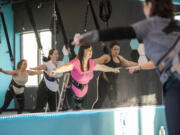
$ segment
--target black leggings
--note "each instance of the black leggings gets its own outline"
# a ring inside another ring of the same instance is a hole
[[[98,99],[94,106],[95,109],[104,108],[102,107],[107,107],[111,108],[116,107],[117,103],[116,105],[117,95],[117,89],[115,85],[116,85],[112,80],[116,81],[114,80],[116,79],[110,78],[112,79],[111,82],[106,81],[103,76],[102,74],[101,74],[98,81],[99,85],[98,83]],[[104,106],[104,101],[105,103],[106,98],[108,98],[109,105],[106,104],[106,106]]]
[[[72,89],[71,88],[67,88],[66,91],[64,102],[63,107],[64,110],[71,109],[76,110],[80,110],[84,109],[85,104],[85,100],[86,96],[80,98],[76,97]]]
[[[19,114],[21,114],[23,112],[24,108],[24,93],[20,94],[15,94],[13,90],[13,89],[12,85],[6,93],[5,98],[5,99],[4,103],[0,110],[1,111],[5,111],[9,105],[13,98],[16,98],[19,106],[17,112]]]
[[[180,124],[179,119],[180,121],[180,115],[179,117],[180,113],[180,82],[177,78],[171,85],[169,88],[164,88],[165,100],[165,105],[166,117],[168,129],[169,135],[180,135]]]
[[[42,80],[39,86],[39,88],[37,94],[36,106],[34,112],[42,112],[44,107],[45,107],[45,106],[47,102],[49,106],[49,108],[51,112],[56,111],[56,109],[58,102],[58,92],[53,92],[51,91],[47,88],[44,80]]]

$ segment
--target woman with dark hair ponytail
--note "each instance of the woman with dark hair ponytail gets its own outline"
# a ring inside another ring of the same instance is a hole
[[[27,61],[24,59],[22,59],[19,63],[18,61],[17,69],[15,70],[10,71],[6,71],[1,68],[0,67],[0,72],[4,73],[5,74],[12,75],[12,80],[9,86],[5,96],[5,100],[3,105],[0,109],[0,113],[1,113],[6,110],[10,103],[14,97],[17,99],[17,104],[18,102],[19,107],[17,111],[18,114],[21,114],[23,112],[24,108],[24,91],[25,85],[28,80],[28,76],[31,75],[38,75],[44,73],[41,71],[35,71],[27,70]]]
[[[118,89],[116,87],[119,83],[118,84],[117,79],[119,75],[117,74],[112,73],[108,73],[102,72],[99,77],[98,82],[98,91],[97,96],[98,96],[94,104],[95,104],[94,108],[102,108],[106,98],[108,97],[108,105],[105,106],[111,108],[118,106],[117,105],[117,100],[118,92],[117,94]],[[138,63],[130,61],[129,61],[123,57],[119,54],[120,52],[120,46],[118,42],[116,41],[111,41],[109,47],[110,45],[110,49],[109,54],[105,54],[98,58],[94,59],[97,63],[102,64],[104,64],[110,67],[124,67],[137,66],[138,64]]]
[[[74,40],[72,44],[80,45],[84,42],[92,42],[116,40],[127,39],[137,38],[144,42],[145,52],[147,56],[151,61],[141,65],[135,66],[128,68],[130,72],[135,72],[133,71],[140,70],[153,69],[157,67],[160,70],[159,62],[168,52],[174,45],[175,43],[179,43],[179,32],[173,32],[179,28],[178,21],[174,21],[174,8],[171,0],[146,0],[142,3],[143,9],[146,19],[143,20],[126,27],[121,27],[111,28],[107,30],[97,30],[91,31],[81,35]],[[165,105],[166,117],[169,135],[180,135],[180,124],[178,120],[180,119],[180,82],[174,74],[168,76],[167,82],[162,82],[164,89],[164,95]],[[173,26],[169,25],[173,23]],[[167,31],[168,28],[171,31]]]
[[[30,68],[33,70],[44,70],[44,76],[39,85],[38,91],[37,93],[36,106],[34,110],[34,112],[41,112],[43,110],[43,106],[44,108],[47,102],[49,106],[49,108],[51,112],[56,111],[56,109],[58,101],[59,82],[59,80],[58,78],[62,77],[63,74],[61,73],[51,77],[48,75],[51,70],[55,69],[59,66],[63,65],[64,64],[63,61],[58,61],[59,56],[58,52],[59,51],[55,49],[51,49],[49,52],[48,57],[43,64],[38,66],[34,68]]]
[[[93,78],[93,72],[96,71],[112,72],[117,73],[119,72],[119,68],[113,68],[103,65],[97,64],[92,58],[91,60],[92,54],[92,48],[90,44],[84,43],[79,49],[78,55],[76,58],[72,60],[68,63],[55,69],[50,72],[50,75],[54,75],[58,73],[61,73],[71,71],[71,76],[68,87],[66,93],[65,102],[68,107],[68,109],[79,110],[79,109],[83,109],[84,102],[84,98],[85,98],[88,91],[88,85],[89,81]]]

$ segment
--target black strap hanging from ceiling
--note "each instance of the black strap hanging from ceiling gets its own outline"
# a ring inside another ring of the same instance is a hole
[[[88,31],[86,29],[87,25],[88,11],[90,5],[91,12],[93,16],[94,22],[97,30],[100,30],[100,26],[98,21],[97,18],[96,14],[95,13],[93,5],[91,0],[88,0],[88,4],[86,9],[85,18],[84,32]],[[111,13],[111,12],[113,10],[111,10],[111,6],[110,1],[108,5],[109,5],[108,8],[109,6],[108,10],[109,9],[108,11],[111,11],[109,12],[107,13],[110,13],[110,14],[106,15],[106,17],[102,17],[104,18],[102,19],[106,21],[109,20]],[[105,45],[103,45],[102,48],[104,53],[107,54],[108,52],[107,46]],[[102,6],[102,9],[104,9],[104,6]],[[103,44],[105,43],[100,43]]]
[[[54,32],[55,30],[58,34],[59,30],[57,29],[60,29],[63,37],[64,44],[66,47],[67,50],[68,48],[69,54],[70,59],[72,59],[76,56],[74,50],[74,46],[70,45],[71,43],[71,41],[68,42],[68,40],[64,26],[62,16],[61,18],[60,10],[59,10],[57,1],[55,0],[55,11],[57,16],[56,19],[56,24],[55,22],[52,24],[57,26],[55,27],[54,25],[53,30]]]
[[[109,26],[108,22],[111,16],[112,10],[112,8],[110,0],[100,0],[99,7],[99,16],[103,22],[104,21],[106,23],[107,29],[109,27],[108,24]]]
[[[85,18],[84,23],[84,27],[83,31],[86,32],[87,32],[87,23],[88,17],[89,5],[89,1],[86,7]]]
[[[57,34],[58,30],[57,25],[58,27],[57,22],[58,22],[57,15],[56,10],[57,12],[56,7],[56,0],[54,0],[54,4],[53,15],[53,25],[54,23],[53,32],[53,41],[52,41],[55,49],[57,49]]]
[[[106,27],[108,30],[109,26],[109,23],[108,23],[111,16],[112,10],[112,8],[110,0],[100,0],[99,5],[99,17],[100,17],[102,21],[106,23]],[[103,48],[103,52],[106,54],[110,53],[109,52],[109,50],[107,45],[104,45]]]
[[[98,22],[97,17],[95,13],[93,5],[91,0],[88,0],[91,11],[91,12],[93,16],[94,22],[97,30],[100,30],[100,27]]]
[[[33,31],[34,31],[37,43],[39,49],[42,50],[42,46],[39,35],[37,31],[36,24],[33,16],[32,11],[29,5],[28,0],[26,0],[25,5],[28,16],[33,29]]]
[[[57,17],[56,2],[55,0],[53,2],[53,10],[51,22],[50,27],[51,32],[52,30],[52,44],[53,48],[55,48],[56,50],[57,46],[57,33],[59,33],[58,21],[59,21]]]
[[[63,21],[61,16],[60,11],[58,7],[58,5],[56,1],[56,0],[55,1],[55,10],[57,14],[57,23],[60,27],[62,34],[64,43],[67,48],[69,48],[68,40],[64,26]],[[58,26],[57,25],[57,27],[58,27]]]
[[[1,17],[4,30],[7,43],[10,57],[10,59],[12,63],[13,68],[15,69],[15,65],[13,56],[12,52],[9,38],[7,29],[5,21],[3,11],[2,13],[1,4],[0,7],[0,15]]]

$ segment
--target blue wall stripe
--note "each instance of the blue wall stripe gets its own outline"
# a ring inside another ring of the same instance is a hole
[[[2,22],[0,19],[1,24],[0,31],[1,35],[0,36],[1,40],[0,47],[0,67],[6,70],[12,70],[12,65],[10,61],[9,53],[8,52],[8,48],[6,40],[2,23]],[[3,12],[6,24],[8,33],[11,46],[12,51],[14,54],[13,50],[14,50],[13,46],[14,36],[13,37],[14,32],[13,23],[14,25],[13,16],[14,16],[11,5],[6,5],[2,7],[2,12]],[[1,84],[0,91],[0,107],[3,104],[6,91],[11,80],[11,76],[0,73],[0,80]],[[13,103],[8,107],[12,108],[14,105],[14,103]]]
[[[88,110],[76,112],[69,112],[47,113],[27,114],[12,116],[0,117],[0,127],[1,135],[122,135],[123,128],[125,129],[124,135],[129,135],[130,133],[134,135],[147,135],[147,133],[154,135],[158,135],[160,127],[164,126],[167,135],[167,129],[164,110],[164,106],[147,106],[143,107],[124,107],[115,109],[107,110]],[[128,119],[132,117],[134,119]],[[123,123],[122,122],[123,117]]]

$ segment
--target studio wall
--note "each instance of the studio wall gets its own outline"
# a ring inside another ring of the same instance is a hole
[[[15,47],[14,40],[14,13],[13,13],[11,5],[10,4],[2,7],[2,12],[3,12],[6,25],[9,38],[12,51],[13,55],[15,59],[15,63],[17,62],[18,56],[19,55],[15,56],[14,50],[18,50],[21,48],[19,47]],[[13,65],[10,60],[9,52],[7,42],[5,36],[4,29],[1,18],[0,21],[0,55],[0,67],[4,69],[5,70],[11,70],[13,69]],[[6,92],[12,77],[11,76],[0,73],[0,105],[1,107],[4,101],[5,94]],[[9,108],[13,108],[14,104],[14,102],[13,101],[9,107]],[[19,51],[16,52],[19,53]]]

